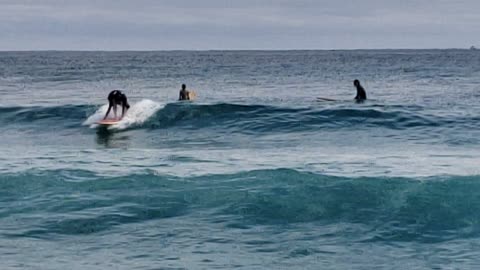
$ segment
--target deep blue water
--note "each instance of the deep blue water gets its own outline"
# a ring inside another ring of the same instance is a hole
[[[465,50],[368,50],[360,51],[66,52],[0,52],[0,269],[478,269],[480,260],[480,52]],[[133,106],[121,123],[108,129],[95,126],[105,111],[106,97],[112,89],[123,89]],[[198,99],[193,102],[176,102],[182,82],[198,93]],[[354,103],[353,79],[360,79],[370,99],[363,103]],[[338,101],[316,101],[317,97],[333,98]]]

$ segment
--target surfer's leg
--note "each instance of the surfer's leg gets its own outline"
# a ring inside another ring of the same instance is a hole
[[[115,119],[117,119],[117,104],[114,104],[113,108],[114,114]]]

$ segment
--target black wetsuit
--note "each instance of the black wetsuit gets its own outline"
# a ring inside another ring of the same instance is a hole
[[[189,92],[186,90],[181,90],[179,94],[179,98],[180,102],[182,100],[187,100],[191,99],[189,97]]]
[[[109,93],[108,98],[109,103],[109,107],[105,116],[104,119],[106,119],[112,108],[113,106],[114,113],[116,118],[116,106],[121,104],[122,108],[122,117],[124,116],[125,110],[126,109],[128,110],[130,106],[128,103],[126,95],[121,92],[122,91],[117,90],[113,90],[113,91]]]
[[[367,98],[366,92],[364,88],[363,88],[359,83],[357,87],[356,85],[357,92],[357,96],[356,94],[355,100],[360,101],[362,100],[366,100]]]

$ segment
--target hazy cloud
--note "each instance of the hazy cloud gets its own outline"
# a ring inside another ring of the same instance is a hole
[[[216,0],[140,0],[136,1],[118,0],[55,1],[51,0],[0,0],[0,50],[66,49],[89,50],[222,49],[330,49],[353,48],[431,48],[464,47],[479,45],[480,23],[479,16],[480,2],[475,0],[448,1],[444,0],[406,0],[402,1],[374,0],[341,0],[331,1],[309,0],[244,0],[240,1]]]

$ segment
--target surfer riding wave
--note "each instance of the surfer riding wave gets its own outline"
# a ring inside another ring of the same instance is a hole
[[[122,114],[120,119],[124,117],[125,113],[130,107],[126,95],[124,94],[119,90],[114,90],[110,92],[108,96],[109,106],[104,118],[102,119],[106,120],[113,106],[114,118],[117,119],[117,105],[121,105],[122,107]]]

